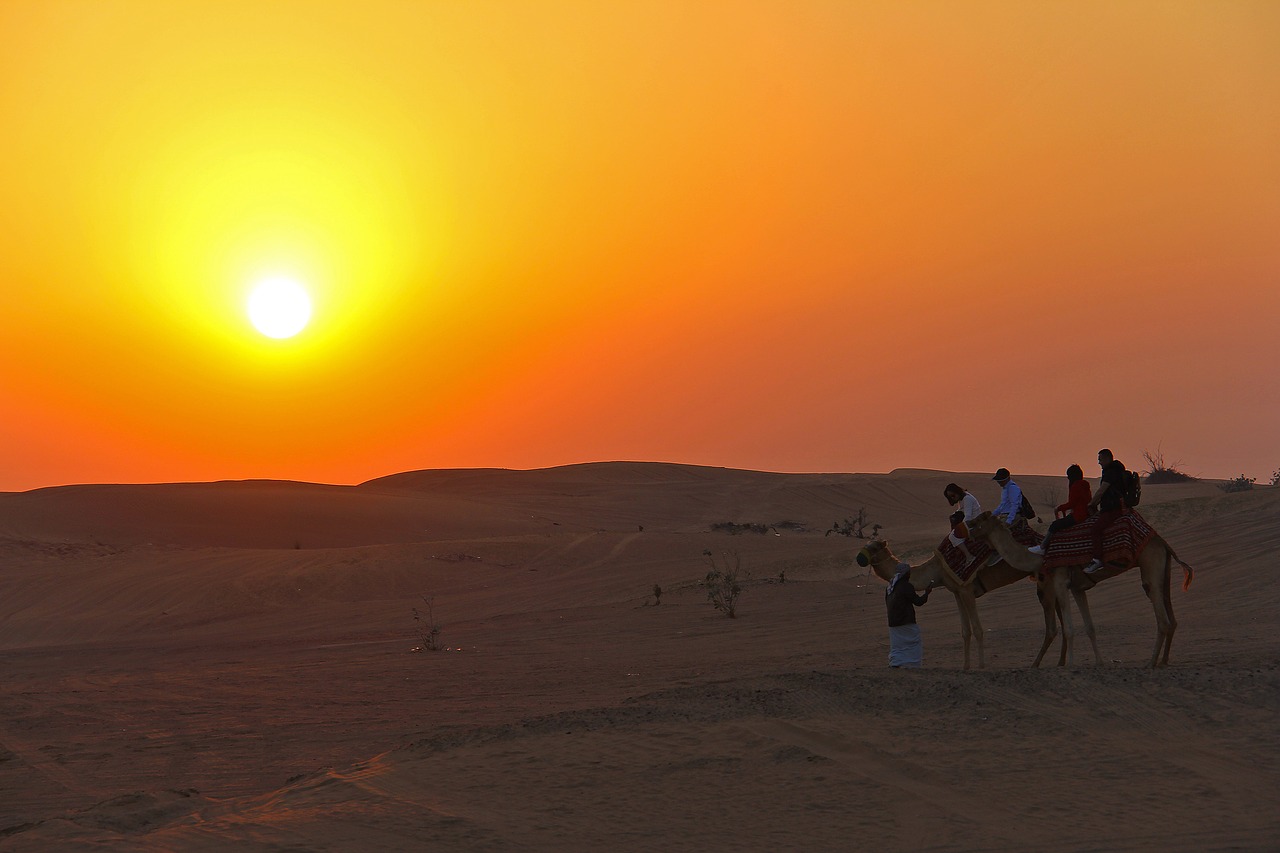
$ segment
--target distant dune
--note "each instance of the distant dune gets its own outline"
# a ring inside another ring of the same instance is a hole
[[[239,850],[681,850],[1270,849],[1280,834],[1273,803],[1280,784],[1277,552],[1280,548],[1280,488],[1226,495],[1211,482],[1146,488],[1142,512],[1197,570],[1191,590],[1172,593],[1179,625],[1168,670],[1146,671],[1155,623],[1135,572],[1104,582],[1089,595],[1108,667],[1097,669],[1079,648],[1073,669],[1029,669],[1043,629],[1030,581],[981,598],[989,669],[963,673],[957,609],[941,589],[921,611],[926,669],[889,671],[882,585],[852,560],[861,542],[827,531],[862,508],[901,556],[922,560],[946,531],[942,486],[956,480],[991,508],[997,495],[989,474],[900,469],[889,474],[787,474],[621,461],[528,471],[488,469],[404,472],[351,487],[272,481],[58,487],[0,496],[0,849]],[[736,554],[747,577],[736,620],[713,611],[700,587],[708,554]],[[1018,477],[1045,521],[1066,492],[1061,477]],[[447,650],[418,652],[418,631],[429,604]],[[765,525],[765,534],[716,532],[718,522]]]

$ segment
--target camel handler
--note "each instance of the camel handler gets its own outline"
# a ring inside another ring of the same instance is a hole
[[[910,580],[910,566],[902,561],[886,589],[886,600],[890,642],[889,663],[892,668],[920,668],[922,664],[922,644],[920,628],[916,621],[915,607],[923,605],[928,601],[930,589],[926,588],[922,595],[917,593]]]

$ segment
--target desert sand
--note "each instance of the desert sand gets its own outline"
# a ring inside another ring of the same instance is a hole
[[[1103,583],[1090,594],[1105,667],[1079,642],[1073,667],[1030,669],[1043,628],[1030,581],[982,597],[988,668],[964,672],[957,608],[942,589],[918,612],[925,639],[925,669],[889,670],[882,583],[853,562],[860,540],[825,532],[863,507],[901,557],[923,560],[945,532],[944,484],[955,479],[991,508],[998,494],[989,474],[902,470],[885,475],[794,475],[644,463],[602,463],[533,471],[419,471],[346,487],[271,481],[65,487],[0,496],[0,850],[676,850],[1280,850],[1280,631],[1280,488],[1226,495],[1212,483],[1146,487],[1142,511],[1196,572],[1190,591],[1172,588],[1178,624],[1169,668],[1146,670],[1156,625],[1135,571]],[[733,620],[712,609],[701,586],[708,552],[737,554],[747,581]],[[1065,495],[1065,479],[1015,475],[1045,518]],[[423,599],[430,599],[443,650],[416,651]],[[772,524],[766,534],[713,532],[717,522]]]

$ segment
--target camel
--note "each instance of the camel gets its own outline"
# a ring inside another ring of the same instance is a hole
[[[976,607],[976,598],[985,593],[1029,577],[1027,572],[1015,568],[1003,560],[995,564],[981,567],[973,580],[966,584],[957,584],[952,573],[944,570],[944,561],[936,549],[930,558],[922,563],[911,567],[911,583],[917,587],[945,586],[954,595],[960,613],[964,652],[964,670],[970,670],[970,637],[976,638],[978,667],[985,668],[983,631]],[[873,539],[856,555],[859,566],[870,566],[882,580],[889,581],[893,576],[900,561],[890,550],[887,542]],[[1041,594],[1040,599],[1045,611],[1046,631],[1045,649],[1051,643],[1056,631],[1054,606],[1045,603],[1045,596]]]
[[[1096,665],[1102,666],[1103,662],[1097,642],[1095,629],[1085,591],[1093,585],[1091,579],[1059,589],[1052,578],[1045,581],[1037,581],[1042,607],[1056,611],[1063,626],[1063,640],[1058,665],[1065,666],[1071,661],[1072,646],[1069,638],[1070,612],[1061,613],[1067,587],[1075,599],[1094,652]],[[990,512],[983,512],[970,523],[970,531],[976,539],[988,542],[1006,563],[1018,570],[1027,572],[1039,580],[1044,557],[1033,554],[1023,545],[1015,540],[1008,525]],[[1047,621],[1045,639],[1032,667],[1038,667],[1057,632],[1057,624]]]
[[[1180,559],[1157,533],[1145,546],[1137,559],[1144,591],[1152,603],[1157,625],[1157,636],[1149,667],[1167,666],[1173,635],[1177,626],[1173,613],[1170,591],[1171,565],[1176,560],[1184,569],[1183,590],[1188,589],[1194,576],[1193,568]],[[1092,575],[1084,575],[1082,565],[1054,569],[1049,583],[1044,584],[1046,595],[1054,604],[1066,601],[1066,591],[1071,591],[1080,609],[1087,633],[1092,642],[1097,663],[1102,664],[1085,592],[1096,583],[1126,571],[1131,567],[1119,568],[1108,566]],[[1002,520],[984,512],[970,523],[970,530],[977,539],[988,541],[1007,563],[1023,571],[1039,571],[1043,564],[1043,558],[1032,554],[1015,540],[1009,528]],[[1057,607],[1062,616],[1063,640],[1063,655],[1059,665],[1071,664],[1074,630],[1069,606]]]

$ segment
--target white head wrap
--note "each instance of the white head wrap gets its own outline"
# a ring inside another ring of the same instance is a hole
[[[910,565],[904,561],[899,563],[895,574],[889,583],[887,592],[892,592],[892,591],[899,580],[905,576],[910,570]]]

